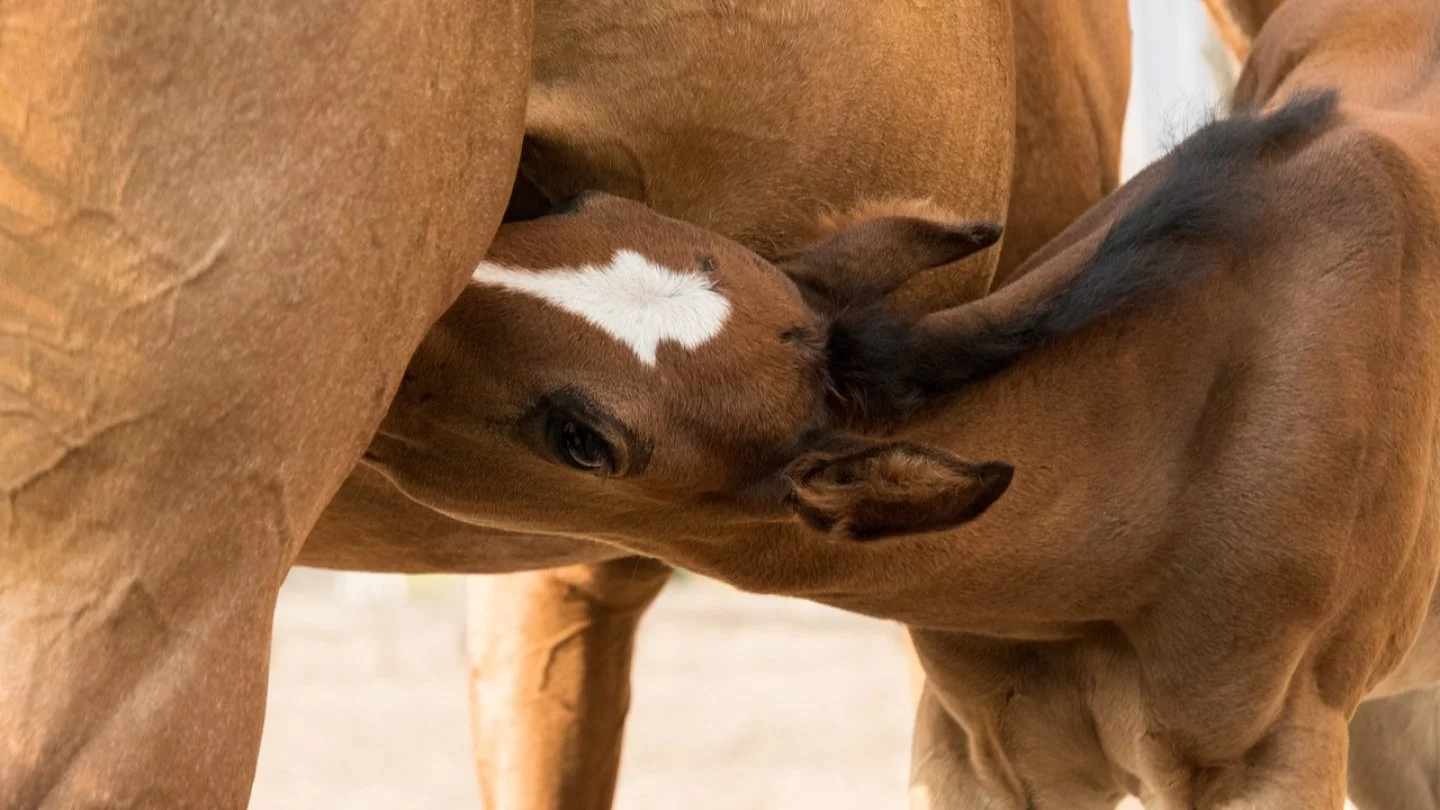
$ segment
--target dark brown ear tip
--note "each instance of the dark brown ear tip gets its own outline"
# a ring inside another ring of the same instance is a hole
[[[985,478],[1002,482],[1004,486],[1008,486],[1014,474],[1014,465],[1008,462],[1000,461],[990,461],[978,465],[978,474]]]
[[[1008,490],[1014,475],[1014,465],[1001,461],[993,461],[980,464],[975,472],[977,476],[984,481],[983,488],[974,505],[975,510],[974,514],[978,514],[986,509]]]
[[[967,224],[961,229],[972,243],[978,248],[983,248],[992,245],[998,241],[1003,233],[1003,228],[1000,224],[992,222],[976,222]]]

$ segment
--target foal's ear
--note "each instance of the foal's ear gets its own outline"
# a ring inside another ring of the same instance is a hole
[[[1013,473],[1012,465],[999,461],[976,464],[962,460],[939,449],[899,442],[884,442],[836,452],[811,451],[792,462],[785,472],[796,513],[814,528],[847,538],[865,540],[951,528],[978,517],[1008,489]]]
[[[1001,226],[988,222],[952,222],[913,216],[886,216],[864,220],[839,230],[815,243],[779,259],[775,265],[792,278],[817,310],[829,314],[844,308],[875,303],[919,272],[963,258],[995,243],[1001,235]]]

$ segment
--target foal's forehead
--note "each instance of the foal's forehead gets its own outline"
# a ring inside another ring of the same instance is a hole
[[[521,295],[538,305],[511,312],[508,317],[523,317],[526,310],[548,323],[552,316],[557,329],[574,329],[578,317],[648,367],[663,365],[665,356],[678,349],[690,354],[708,346],[736,341],[737,352],[756,352],[757,340],[770,333],[777,342],[784,333],[804,324],[810,316],[792,282],[752,251],[711,231],[663,216],[636,202],[601,194],[587,196],[580,205],[561,214],[501,227],[487,258],[472,274],[477,287]],[[708,352],[708,360],[725,361]]]
[[[526,414],[535,397],[558,390],[573,392],[654,446],[654,472],[667,469],[665,459],[730,458],[736,462],[716,465],[705,474],[727,475],[789,441],[819,419],[823,377],[819,356],[805,337],[817,332],[817,321],[794,284],[780,270],[740,244],[700,228],[665,218],[638,204],[601,197],[563,214],[502,226],[485,261],[476,268],[457,323],[481,338],[481,344],[504,348],[505,354],[484,367],[501,382],[491,388]]]
[[[643,365],[656,366],[659,345],[669,342],[692,351],[715,339],[723,330],[731,314],[732,304],[717,287],[713,274],[702,268],[674,268],[630,248],[619,248],[606,259],[571,266],[549,267],[541,269],[514,267],[495,261],[484,261],[473,273],[474,282],[528,295],[581,318],[631,350]]]

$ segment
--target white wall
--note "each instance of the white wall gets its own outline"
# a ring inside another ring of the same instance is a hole
[[[1123,140],[1122,177],[1129,178],[1215,114],[1227,100],[1234,78],[1229,55],[1215,34],[1200,0],[1130,0],[1133,37],[1131,91]]]

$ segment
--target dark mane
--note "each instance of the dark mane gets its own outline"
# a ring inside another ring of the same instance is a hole
[[[1169,153],[1161,178],[1112,225],[1098,248],[1079,273],[1044,294],[1014,318],[955,335],[919,335],[913,322],[903,322],[874,309],[841,314],[832,325],[828,344],[833,388],[842,410],[857,420],[885,422],[900,418],[926,399],[951,393],[1005,369],[1028,352],[1078,330],[1148,294],[1173,287],[1212,266],[1215,249],[1239,244],[1257,229],[1259,187],[1250,177],[1259,162],[1287,157],[1326,129],[1332,119],[1337,97],[1333,91],[1302,96],[1270,115],[1245,114],[1209,123]]]

